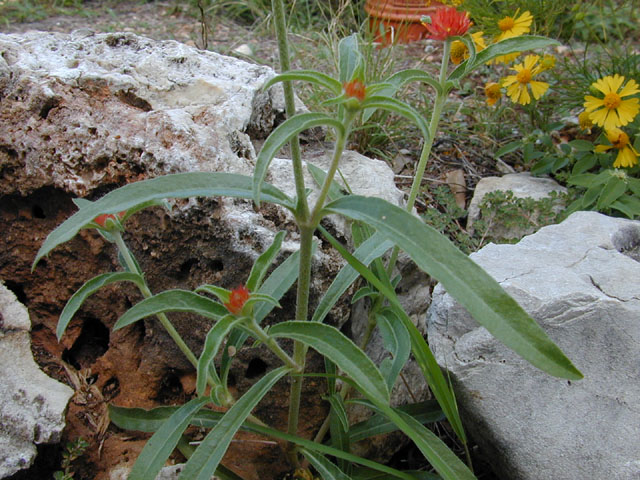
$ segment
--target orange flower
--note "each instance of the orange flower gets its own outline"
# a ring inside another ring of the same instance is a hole
[[[239,286],[231,291],[228,303],[224,303],[224,305],[230,313],[236,315],[240,315],[246,302],[250,296],[249,290],[244,286]]]
[[[422,22],[423,26],[427,29],[430,34],[429,38],[439,40],[445,40],[454,36],[462,36],[467,32],[471,25],[468,12],[458,12],[455,7],[447,7],[438,9],[435,14],[430,17],[431,23]]]
[[[362,102],[365,98],[366,88],[364,83],[358,79],[354,79],[349,82],[344,83],[343,86],[344,91],[347,98],[355,98]]]
[[[108,219],[117,220],[115,215],[113,214],[102,214],[95,218],[94,221],[96,223],[101,227],[105,228],[106,227],[106,223]],[[127,211],[122,211],[117,214],[118,215],[118,219],[122,219],[125,215]]]

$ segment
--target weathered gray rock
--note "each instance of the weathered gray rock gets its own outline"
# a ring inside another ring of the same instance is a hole
[[[68,402],[73,393],[72,389],[52,379],[42,372],[34,360],[30,348],[31,343],[29,335],[31,324],[27,310],[4,285],[0,282],[0,383],[1,387],[0,392],[0,478],[4,478],[30,466],[37,454],[35,444],[58,442],[65,424],[64,413]]]
[[[640,362],[640,275],[640,222],[612,218],[593,212],[576,212],[561,224],[546,227],[513,245],[489,245],[472,256],[537,320],[586,377],[579,382],[554,378],[534,368],[497,341],[439,286],[435,289],[429,313],[429,341],[441,366],[449,371],[467,427],[479,444],[490,456],[500,478],[514,480],[560,479],[575,480],[589,478],[627,480],[640,479],[640,378],[637,373]]]
[[[488,193],[500,191],[505,192],[512,191],[514,198],[530,198],[534,200],[540,200],[551,197],[552,192],[561,193],[566,193],[566,189],[550,178],[534,177],[527,173],[513,173],[498,177],[486,177],[481,179],[476,186],[468,210],[467,228],[473,230],[473,224],[482,217],[480,207],[484,198]],[[518,239],[535,231],[535,227],[523,228],[510,228],[499,221],[484,220],[491,223],[489,234],[492,238]],[[553,207],[559,212],[562,208],[561,203]],[[532,212],[534,221],[537,212]]]

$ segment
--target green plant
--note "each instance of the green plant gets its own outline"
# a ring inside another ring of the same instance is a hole
[[[75,440],[67,443],[63,452],[61,466],[62,470],[54,472],[54,480],[72,480],[74,476],[74,472],[72,466],[73,462],[82,456],[87,448],[89,447],[89,443],[81,437],[79,437]]]
[[[476,54],[472,40],[446,33],[454,23],[458,34],[465,34],[463,14],[450,10],[431,20],[445,51],[437,79],[421,70],[402,70],[377,83],[365,84],[365,64],[355,35],[340,41],[338,78],[310,70],[290,71],[283,1],[273,1],[273,15],[284,72],[265,84],[266,88],[283,81],[288,119],[271,132],[257,158],[253,178],[236,174],[195,172],[169,175],[126,185],[93,202],[77,200],[78,211],[49,235],[37,255],[34,265],[54,248],[74,237],[83,228],[94,228],[118,249],[121,271],[102,274],[86,282],[71,298],[59,318],[57,336],[62,336],[75,312],[91,294],[106,284],[131,282],[144,297],[116,322],[114,331],[155,315],[197,372],[196,397],[179,407],[161,407],[150,411],[110,407],[110,418],[120,427],[154,432],[133,467],[129,479],[154,479],[175,447],[188,458],[180,479],[208,480],[213,473],[226,480],[239,478],[219,463],[237,431],[243,428],[285,442],[292,468],[300,467],[301,455],[323,479],[380,476],[408,479],[425,478],[421,473],[401,471],[351,454],[350,443],[366,436],[398,428],[411,438],[440,477],[447,480],[474,479],[472,471],[424,424],[443,414],[466,449],[466,437],[451,388],[423,337],[400,304],[395,292],[398,279],[393,270],[401,248],[420,268],[435,277],[490,332],[529,362],[551,375],[577,380],[583,375],[498,283],[444,237],[412,214],[447,96],[465,76],[496,56],[527,49],[542,48],[555,42],[543,37],[523,36],[499,42]],[[300,231],[300,249],[267,275],[286,234],[276,233],[272,244],[257,258],[244,285],[231,290],[215,285],[203,285],[193,290],[170,290],[154,294],[123,236],[127,220],[141,209],[160,204],[166,198],[224,196],[252,199],[257,206],[269,202],[291,211]],[[425,140],[405,209],[380,199],[345,194],[334,180],[355,119],[377,109],[390,111],[414,122]],[[237,399],[228,388],[227,377],[234,354],[250,337],[268,347],[283,363],[266,374]],[[354,297],[370,297],[372,304],[365,341],[359,347],[337,329],[321,322],[338,299],[360,275],[366,283]],[[300,132],[319,125],[332,127],[335,139],[331,164],[327,171],[309,167],[320,187],[317,200],[310,206],[297,139]],[[313,441],[298,437],[302,385],[306,374],[326,377],[330,414]],[[390,391],[411,352],[415,357],[440,407],[432,403],[404,409],[390,407]],[[311,261],[317,232],[347,261],[313,312],[309,311]],[[289,422],[286,433],[272,429],[250,413],[277,381],[287,375],[290,381]],[[175,311],[197,313],[213,321],[199,358],[193,353],[171,323],[168,314]],[[292,81],[307,81],[330,92],[333,112],[295,114]],[[272,159],[285,144],[290,143],[296,195],[292,198],[263,180]],[[407,82],[425,82],[435,93],[429,123],[412,106],[393,97]],[[295,319],[264,328],[262,322],[292,285],[297,282]],[[355,249],[352,253],[320,225],[330,213],[351,219]],[[390,357],[377,366],[365,353],[366,342],[375,328],[379,328]],[[452,70],[448,68],[449,49],[454,38],[460,38],[470,49],[469,59]],[[374,416],[364,424],[350,426],[345,414],[348,403],[358,403],[370,409]],[[324,356],[326,371],[309,374],[304,368],[309,347]],[[211,429],[196,448],[189,444],[185,431],[190,424]],[[283,348],[282,339],[293,340],[292,351]],[[323,443],[326,431],[331,433],[330,444]],[[218,406],[225,412],[214,412],[206,406]],[[354,388],[362,398],[348,397]],[[423,415],[426,407],[435,415]],[[387,261],[382,255],[391,250]]]

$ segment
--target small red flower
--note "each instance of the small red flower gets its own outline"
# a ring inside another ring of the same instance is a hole
[[[365,90],[366,88],[364,83],[358,79],[354,79],[349,82],[344,82],[343,87],[344,91],[347,98],[355,98],[362,102],[365,98]]]
[[[430,34],[429,38],[439,40],[445,40],[450,37],[463,35],[467,32],[471,25],[468,12],[458,12],[455,7],[439,8],[431,17],[431,24],[423,22],[423,26],[428,30]]]
[[[116,216],[113,214],[102,214],[95,218],[94,221],[96,223],[100,226],[104,228],[106,224],[107,219],[111,218],[112,220],[116,220]],[[122,211],[117,214],[119,218],[120,219],[121,219],[125,216],[126,212],[127,211]]]
[[[250,298],[250,293],[248,289],[244,286],[239,286],[231,291],[229,299],[229,302],[223,304],[230,313],[237,315],[241,313],[246,302]]]

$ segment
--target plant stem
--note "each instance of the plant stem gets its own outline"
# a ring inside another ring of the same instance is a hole
[[[411,212],[414,206],[417,197],[432,148],[442,113],[448,94],[446,87],[447,72],[451,45],[451,41],[447,39],[444,44],[442,61],[439,76],[439,83],[441,87],[441,93],[437,93],[435,99],[429,126],[429,136],[425,139],[410,191],[406,206],[406,211]],[[387,268],[387,274],[391,276],[396,263],[399,252],[397,245],[393,250]]]
[[[297,372],[299,372],[301,367],[300,364],[296,363],[279,345],[273,338],[266,334],[264,330],[259,326],[256,320],[252,316],[251,322],[247,325],[255,337],[267,346],[278,358],[282,360],[285,365],[293,369]]]
[[[309,210],[307,202],[300,147],[298,135],[291,138],[290,145],[293,169],[296,189],[297,201],[296,209],[298,218],[305,220],[309,218]],[[282,0],[272,0],[272,8],[275,28],[278,45],[281,72],[285,72],[290,70],[290,58],[288,45],[287,30],[284,6]],[[286,112],[288,119],[295,115],[295,96],[293,86],[291,81],[284,81],[283,86]]]

